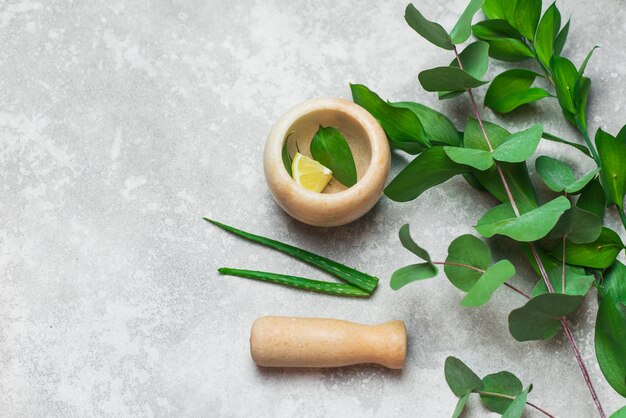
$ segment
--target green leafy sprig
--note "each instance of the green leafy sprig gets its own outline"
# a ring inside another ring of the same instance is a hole
[[[445,362],[444,369],[446,381],[451,390],[459,399],[452,416],[454,418],[460,417],[464,411],[468,399],[471,394],[478,394],[482,402],[487,409],[506,418],[521,418],[527,405],[548,417],[555,417],[537,405],[527,401],[528,394],[532,389],[532,385],[527,386],[525,390],[520,379],[508,371],[503,371],[487,375],[482,379],[458,358],[448,357]]]
[[[599,415],[605,415],[567,319],[579,307],[584,296],[595,285],[604,301],[604,269],[621,265],[615,258],[625,248],[617,233],[602,226],[606,202],[615,205],[626,224],[622,203],[626,190],[626,127],[615,137],[599,130],[594,147],[587,135],[587,106],[591,81],[583,75],[593,49],[579,68],[560,55],[569,31],[569,22],[561,28],[560,12],[554,3],[542,14],[541,0],[472,0],[450,34],[441,25],[430,21],[412,5],[407,6],[405,18],[410,27],[431,43],[455,54],[455,59],[447,66],[422,71],[418,78],[425,91],[437,92],[440,99],[449,99],[467,94],[474,113],[460,132],[445,115],[417,103],[387,103],[364,85],[351,85],[353,100],[366,109],[380,122],[388,137],[391,147],[418,155],[386,186],[385,196],[400,202],[413,200],[429,189],[461,174],[472,187],[490,194],[501,203],[488,211],[477,221],[475,229],[486,238],[501,234],[519,243],[540,280],[530,296],[507,282],[516,271],[508,261],[501,260],[492,265],[491,254],[484,242],[470,235],[460,237],[451,244],[446,262],[432,262],[430,255],[411,239],[406,226],[399,231],[402,244],[425,262],[398,269],[392,276],[391,287],[397,289],[413,281],[434,277],[440,264],[452,284],[467,293],[462,303],[468,306],[483,305],[500,285],[505,285],[527,298],[527,302],[509,315],[509,330],[520,341],[551,339],[562,329],[572,348]],[[556,97],[566,118],[584,134],[587,147],[545,132],[539,123],[514,134],[482,118],[473,90],[490,82],[484,80],[490,57],[506,61],[536,60],[541,73],[516,68],[499,75],[490,83],[484,103],[497,112],[506,112],[547,97]],[[597,358],[604,375],[619,394],[622,389],[616,380],[626,381],[626,356],[615,356],[621,346],[614,341],[626,333],[621,307],[626,299],[625,285],[612,292],[619,294],[599,310],[596,331]],[[547,156],[540,156],[536,162],[538,176],[554,194],[547,203],[540,203],[526,163],[535,154],[541,138],[572,146],[595,159],[599,167],[577,179],[569,165]],[[481,6],[488,18],[472,27],[477,40],[460,51],[456,47],[468,39],[465,29]],[[554,93],[531,85],[540,77],[546,77],[554,88]],[[617,270],[613,283],[626,279],[626,275]]]

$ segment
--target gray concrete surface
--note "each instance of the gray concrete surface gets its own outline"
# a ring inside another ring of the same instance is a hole
[[[463,309],[459,304],[462,295],[442,277],[394,292],[385,284],[393,270],[413,260],[395,238],[399,226],[410,221],[417,238],[441,260],[451,239],[466,232],[493,202],[456,179],[423,195],[419,200],[402,205],[383,199],[372,212],[356,223],[336,229],[309,228],[285,216],[272,200],[264,184],[260,159],[265,135],[282,112],[302,100],[320,96],[349,97],[348,82],[365,83],[388,99],[419,101],[450,113],[460,126],[469,110],[465,99],[440,103],[421,89],[415,77],[420,70],[450,61],[450,56],[420,39],[403,22],[404,1],[371,2],[355,1],[51,1],[0,1],[0,409],[2,416],[248,416],[275,417],[362,416],[367,417],[450,416],[456,401],[442,377],[445,356],[458,355],[482,375],[507,368],[535,387],[529,399],[562,417],[590,417],[595,412],[571,352],[562,336],[550,342],[517,344],[507,332],[506,315],[523,301],[515,294],[502,290],[482,309]],[[410,334],[408,361],[403,373],[365,365],[333,370],[261,370],[250,361],[247,338],[252,320],[264,314],[333,317],[369,323],[395,318],[405,320]],[[566,51],[578,64],[593,45],[601,45],[587,69],[594,82],[590,125],[616,132],[625,122],[625,4],[623,0],[559,0],[564,15],[574,22]],[[224,265],[326,277],[281,255],[225,235],[201,220],[203,215],[299,245],[381,276],[382,284],[372,300],[351,300],[307,293],[242,279],[219,277],[215,268]],[[607,411],[612,411],[625,402],[603,382],[593,353],[594,296],[588,296],[584,311],[574,319],[577,337]],[[484,113],[514,129],[542,120],[550,131],[575,139],[553,102],[547,101],[517,116],[500,118]],[[417,1],[418,6],[430,17],[451,28],[465,1]],[[540,151],[578,164],[581,173],[593,164],[563,145],[543,144]],[[528,269],[520,267],[515,283],[528,291],[533,285]],[[483,416],[488,413],[473,399],[468,416]],[[495,241],[499,255],[507,254],[507,243]],[[404,163],[404,157],[394,158],[394,174]],[[612,213],[608,223],[623,232]]]

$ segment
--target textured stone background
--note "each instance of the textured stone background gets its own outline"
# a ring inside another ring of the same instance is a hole
[[[460,126],[469,110],[465,99],[441,103],[420,89],[415,75],[424,68],[449,62],[451,56],[420,39],[402,21],[406,0],[381,2],[335,1],[47,1],[0,1],[0,409],[4,416],[431,416],[449,416],[456,401],[443,379],[443,361],[448,354],[462,358],[481,375],[507,368],[536,387],[529,398],[560,416],[591,417],[595,412],[569,348],[561,337],[546,343],[516,343],[507,331],[506,314],[523,302],[514,294],[501,289],[483,309],[460,308],[461,294],[442,277],[394,292],[385,283],[393,270],[413,260],[395,238],[400,224],[410,222],[417,237],[441,260],[451,239],[466,232],[493,202],[457,179],[424,194],[419,200],[402,205],[383,199],[371,213],[351,225],[334,229],[315,229],[291,220],[274,204],[264,184],[260,158],[266,133],[282,112],[302,100],[320,96],[349,97],[348,82],[363,82],[388,99],[417,100],[450,113]],[[260,370],[250,361],[247,338],[252,320],[264,314],[334,317],[373,323],[395,318],[405,320],[410,334],[409,356],[403,373],[365,365],[333,370]],[[593,44],[602,45],[587,68],[594,82],[590,124],[615,132],[625,123],[625,0],[559,0],[564,16],[572,16],[573,25],[566,52],[579,64]],[[381,276],[383,285],[371,300],[344,300],[216,274],[217,266],[227,265],[321,277],[319,273],[280,255],[229,236],[201,221],[203,215],[300,245]],[[574,320],[577,336],[605,406],[611,412],[624,402],[602,380],[593,355],[593,317],[584,312]],[[497,118],[513,130],[542,120],[550,131],[574,138],[553,102],[548,100],[514,117]],[[417,1],[427,15],[450,28],[466,1]],[[592,167],[591,161],[563,146],[542,144],[541,151],[579,165],[581,172]],[[533,286],[524,267],[514,282],[528,291]],[[487,414],[477,402],[471,402],[472,417]],[[587,297],[586,310],[595,310],[594,296]],[[403,166],[403,156],[396,157],[393,172]],[[504,241],[494,241],[501,253],[507,252]],[[608,223],[622,231],[612,213]]]

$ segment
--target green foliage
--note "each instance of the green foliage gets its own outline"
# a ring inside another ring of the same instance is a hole
[[[544,89],[536,87],[530,88],[536,77],[541,76],[533,71],[522,69],[513,69],[504,72],[495,77],[488,89],[485,98],[485,105],[495,111],[502,113],[507,113],[523,105],[535,102],[552,95]]]
[[[353,101],[365,109],[375,117],[383,128],[388,138],[391,147],[400,149],[411,154],[417,154],[425,150],[430,144],[426,137],[426,133],[418,116],[412,110],[397,106],[393,106],[383,100],[376,94],[363,85],[357,84],[350,84]]]
[[[555,39],[560,29],[561,19],[560,13],[555,3],[553,3],[545,12],[538,26],[534,42],[535,50],[540,61],[547,67],[549,67],[553,52]]]
[[[582,301],[583,297],[557,293],[545,293],[532,298],[522,307],[512,311],[509,316],[509,330],[512,336],[518,341],[547,340],[553,338],[557,333],[561,326],[560,319],[574,312],[579,306]]]
[[[535,35],[541,14],[542,4],[542,0],[517,0],[514,15],[515,26],[523,36],[531,41],[533,40]]]
[[[516,163],[525,161],[533,155],[541,139],[543,131],[543,126],[536,124],[533,126],[523,131],[513,134],[503,143],[496,148],[493,153],[493,158],[498,161]]]
[[[451,390],[455,395],[460,397],[473,392],[476,391],[482,390],[484,385],[482,381],[470,368],[457,358],[453,357],[449,357],[445,360],[444,371],[446,381]]]
[[[335,178],[346,187],[350,187],[356,184],[357,178],[356,166],[354,160],[351,150],[345,138],[336,128],[320,126],[313,138],[310,145],[310,151],[314,159],[332,171]]]
[[[513,374],[507,371],[503,371],[496,373],[487,375],[482,379],[484,386],[482,391],[486,392],[506,395],[508,396],[515,397],[523,391],[523,386],[521,381]],[[511,399],[490,395],[481,394],[480,397],[485,406],[491,411],[502,414],[508,409],[512,402]]]
[[[487,170],[489,168],[493,165],[493,158],[491,152],[477,149],[470,148],[452,147],[447,146],[443,148],[449,158],[456,163],[467,165],[481,171]]]
[[[433,92],[440,92],[461,91],[480,86],[487,83],[474,77],[469,73],[459,68],[453,67],[437,67],[432,69],[426,70],[421,72],[418,77],[422,86],[426,91]]]
[[[623,210],[623,202],[626,191],[626,141],[616,138],[600,129],[597,130],[595,141],[600,159],[602,184],[606,193],[610,203],[617,205],[620,210]]]
[[[467,46],[458,56],[463,64],[463,69],[468,73],[477,79],[482,79],[487,72],[489,64],[488,50],[489,46],[486,42],[478,41]],[[460,68],[458,61],[455,57],[451,62],[449,66],[451,67]]]
[[[486,0],[470,0],[468,5],[455,25],[450,33],[450,36],[453,44],[460,44],[466,41],[471,36],[471,25],[473,16],[479,11]]]
[[[546,236],[556,224],[563,213],[570,208],[570,203],[568,199],[562,196],[560,196],[537,208],[522,214],[517,218],[510,203],[504,203],[491,209],[480,219],[475,227],[480,234],[488,238],[497,234],[507,236],[517,241],[524,242],[530,242],[538,240]]]
[[[614,266],[605,274],[598,313],[596,318],[595,339],[596,356],[601,370],[607,380],[616,392],[626,397],[626,351],[626,266],[617,261]]]
[[[413,200],[430,188],[442,183],[459,174],[465,173],[469,171],[469,167],[458,164],[449,159],[442,146],[435,146],[428,149],[418,156],[401,171],[387,186],[384,191],[385,195],[394,201],[403,202]]]
[[[584,244],[593,242],[598,239],[602,231],[602,221],[599,217],[592,213],[579,208],[580,207],[573,206],[564,213],[550,233],[549,238],[562,237],[566,237],[571,243],[578,244]]]
[[[529,387],[523,391],[519,394],[518,394],[502,416],[504,418],[522,418],[524,408],[526,403],[527,396],[532,387]]]
[[[596,179],[591,181],[585,189],[581,193],[576,203],[577,207],[595,214],[599,219],[603,220],[606,206],[606,196],[603,188],[598,179]]]
[[[601,269],[608,268],[615,260],[617,255],[625,248],[618,234],[609,228],[603,227],[600,236],[594,241],[590,243],[576,244],[569,242],[566,245],[566,259],[568,264]],[[550,253],[556,258],[562,259],[562,245],[560,245]]]
[[[554,158],[547,156],[539,156],[535,162],[536,171],[539,176],[550,189],[556,192],[565,192],[570,194],[574,194],[579,192],[587,186],[596,176],[600,172],[599,167],[583,175],[580,179],[576,179],[572,170],[568,165]]]
[[[290,177],[292,176],[292,159],[288,149],[288,142],[289,136],[287,136],[283,145],[281,155],[284,166]]]
[[[411,4],[406,7],[405,14],[405,19],[409,26],[413,29],[425,39],[437,46],[444,49],[451,50],[455,49],[450,36],[442,26],[428,20]]]
[[[578,78],[578,72],[575,66],[569,59],[563,57],[553,56],[551,62],[551,67],[553,71],[556,91],[559,103],[564,110],[573,114],[577,113],[577,107],[575,103],[576,99],[574,96],[575,88]]]
[[[515,275],[515,267],[507,260],[500,260],[485,271],[476,283],[470,290],[461,302],[462,305],[474,307],[483,305],[488,302],[491,296],[502,284]]]
[[[479,394],[481,400],[488,409],[509,418],[520,418],[527,403],[527,396],[532,388],[532,384],[524,390],[521,381],[510,372],[504,371],[488,375],[481,379],[465,364],[456,357],[448,357],[445,362],[444,369],[446,381],[452,391],[459,399],[452,416],[457,417],[461,416],[471,393]]]
[[[435,277],[438,273],[437,267],[432,263],[431,258],[427,251],[419,246],[411,237],[409,225],[405,224],[399,229],[399,238],[404,248],[405,248],[426,262],[424,263],[410,265],[402,268],[394,272],[391,278],[390,285],[392,289],[396,290],[414,281]]]
[[[492,258],[491,252],[488,246],[480,239],[472,235],[467,234],[458,237],[450,243],[444,269],[446,276],[453,285],[463,291],[468,292],[478,281],[491,262]],[[473,269],[465,267],[466,266],[474,267]]]
[[[443,144],[447,145],[456,146],[460,144],[460,135],[454,124],[445,115],[419,103],[407,102],[398,102],[394,103],[389,103],[392,107],[405,108],[411,110],[417,115],[423,126],[426,136],[426,140],[434,145],[439,145]]]
[[[590,289],[594,282],[594,276],[590,274],[586,274],[584,268],[566,265],[565,270],[566,283],[565,292],[563,292],[562,285],[562,266],[556,266],[547,272],[550,282],[554,289],[555,293],[564,293],[568,295],[581,296],[585,296]],[[531,296],[534,297],[543,294],[549,293],[545,283],[542,279],[536,285],[532,292]]]

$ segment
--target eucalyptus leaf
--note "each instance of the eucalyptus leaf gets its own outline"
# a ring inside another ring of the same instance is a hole
[[[390,285],[393,290],[397,290],[406,285],[414,281],[432,278],[438,274],[438,268],[428,261],[427,263],[413,264],[396,270],[393,274],[390,281]]]
[[[438,67],[427,70],[421,72],[418,77],[420,82],[425,90],[431,92],[448,91],[458,91],[478,87],[487,83],[486,81],[479,80],[467,72],[459,68],[451,67]]]
[[[601,284],[598,288],[600,299],[611,298],[617,303],[626,304],[626,266],[619,261],[616,261],[605,273]]]
[[[577,296],[585,296],[588,292],[594,282],[594,276],[590,274],[586,274],[584,268],[566,265],[565,272],[566,281],[565,294]],[[550,281],[556,293],[563,293],[562,288],[562,266],[556,266],[547,272]],[[534,297],[542,294],[549,293],[546,285],[544,281],[540,280],[533,289],[531,296]]]
[[[431,258],[427,251],[419,246],[412,238],[410,234],[410,229],[409,224],[406,224],[401,227],[399,231],[399,235],[400,241],[404,248],[408,250],[418,257],[424,260],[424,261],[431,262]]]
[[[411,154],[416,154],[421,152],[430,146],[421,122],[417,115],[412,111],[405,108],[393,106],[383,100],[375,93],[363,85],[357,84],[350,84],[353,101],[365,109],[376,118],[384,130],[389,140],[391,147],[400,149]]]
[[[482,235],[488,238],[497,234],[507,236],[517,241],[526,242],[535,241],[542,238],[547,235],[556,224],[563,213],[570,208],[570,203],[568,199],[563,196],[559,196],[551,201],[537,208],[522,214],[520,217],[516,217],[510,203],[504,203],[491,209],[480,219],[475,227],[478,232]]]
[[[593,213],[602,220],[604,216],[606,204],[606,195],[598,179],[596,179],[591,181],[581,193],[576,204],[580,208],[589,212]]]
[[[560,55],[563,49],[567,39],[569,31],[570,25],[570,19],[563,27],[558,34],[555,40],[553,45],[553,49],[554,55]]]
[[[600,160],[602,185],[603,185],[610,203],[617,205],[623,211],[623,202],[626,191],[626,142],[616,138],[599,128],[596,134],[595,141]]]
[[[492,259],[491,252],[487,244],[478,238],[470,234],[466,234],[458,237],[450,243],[446,260],[446,264],[444,264],[444,272],[451,283],[462,291],[469,292],[478,281],[490,264]]]
[[[539,59],[546,67],[550,67],[550,62],[553,54],[555,39],[560,28],[561,20],[561,16],[555,2],[546,11],[541,19],[536,32],[534,43],[536,52]]]
[[[484,385],[483,390],[485,392],[500,394],[515,397],[523,391],[523,386],[521,381],[513,374],[507,371],[503,371],[485,376],[482,380]],[[497,396],[480,394],[480,397],[485,406],[491,411],[502,415],[514,400]]]
[[[566,237],[571,242],[575,244],[583,244],[593,242],[598,239],[602,231],[602,221],[597,215],[577,207],[573,206],[563,214],[549,235],[552,237]]]
[[[599,237],[593,243],[577,244],[568,242],[566,246],[566,259],[568,264],[601,269],[608,268],[615,260],[617,255],[625,248],[618,234],[614,231],[608,228],[604,227]],[[562,259],[562,244],[550,252],[557,259]]]
[[[578,90],[577,102],[578,116],[582,124],[585,129],[587,128],[586,111],[587,112],[588,101],[591,87],[591,80],[585,76],[580,79],[580,87]]]
[[[475,24],[472,28],[474,34],[477,38],[485,40],[490,40],[506,38],[510,38],[517,39],[521,38],[521,34],[504,19],[490,19]]]
[[[415,199],[428,189],[444,182],[457,175],[469,172],[470,168],[467,166],[458,164],[449,159],[442,146],[435,146],[426,150],[407,165],[387,186],[384,191],[385,195],[394,201],[403,202]]]
[[[469,45],[459,54],[459,58],[463,65],[463,69],[472,76],[477,79],[482,79],[487,72],[489,64],[489,57],[488,53],[489,49],[489,43],[482,41],[477,41]],[[450,67],[459,68],[459,64],[457,59],[455,59],[450,63]]]
[[[491,296],[502,284],[515,275],[515,267],[507,260],[501,260],[489,267],[467,294],[461,302],[462,306],[469,306],[473,307],[480,306],[488,302]]]
[[[324,166],[330,169],[333,173],[333,177],[342,184],[347,187],[353,186],[357,181],[357,174],[356,167],[352,153],[349,144],[338,129],[331,127],[324,127],[320,126],[313,138],[310,145],[310,151],[313,158]]]
[[[606,297],[601,300],[597,314],[595,332],[595,347],[596,355],[601,371],[612,388],[622,396],[626,397],[626,348],[626,306],[610,297]],[[625,281],[625,276],[620,278]]]
[[[534,57],[533,53],[529,47],[525,43],[518,39],[506,38],[502,38],[500,39],[495,39],[488,41],[490,47],[489,52],[490,57],[503,61],[512,62],[519,62]]]
[[[426,135],[426,139],[430,142],[434,144],[438,143],[447,145],[458,146],[460,142],[460,134],[451,120],[441,113],[419,103],[407,102],[398,102],[394,103],[389,103],[392,107],[405,108],[409,109],[417,115],[421,122]]]
[[[546,340],[553,338],[560,328],[560,319],[574,312],[581,304],[583,297],[554,293],[547,293],[532,298],[522,307],[512,311],[509,316],[509,331],[514,338],[519,341]]]
[[[460,44],[466,41],[471,36],[471,25],[473,16],[479,11],[486,0],[470,0],[470,2],[455,25],[450,33],[450,36],[453,44]]]
[[[600,167],[598,167],[585,174],[579,179],[569,185],[565,188],[565,192],[571,194],[575,194],[579,192],[587,186],[597,175],[600,171]]]
[[[505,17],[504,13],[502,9],[502,0],[486,0],[482,8],[486,16],[490,19],[502,19]]]
[[[444,150],[450,159],[456,163],[467,165],[482,171],[486,170],[493,165],[492,153],[487,151],[477,149],[445,146]]]
[[[454,357],[448,357],[445,361],[444,370],[445,378],[448,385],[452,391],[456,396],[460,397],[478,390],[483,390],[483,383],[479,377],[466,365],[460,360]]]
[[[463,139],[463,143],[464,147],[484,150],[489,152],[489,148],[480,125],[476,119],[470,117],[466,124]],[[482,121],[490,141],[493,147],[496,148],[505,142],[511,135],[507,130],[493,123],[486,121]]]
[[[435,45],[447,50],[453,50],[454,46],[450,36],[442,26],[434,22],[427,20],[411,3],[406,7],[405,14],[405,19],[409,26],[424,38]]]
[[[551,141],[568,145],[575,148],[586,155],[586,156],[591,157],[591,154],[589,150],[586,146],[580,144],[565,140],[565,139],[558,137],[550,133],[544,132],[543,134],[543,138]]]
[[[542,0],[517,0],[514,16],[515,26],[524,37],[531,41],[533,41],[541,15],[542,7]]]
[[[509,189],[515,200],[519,204],[521,212],[537,207],[536,193],[530,177],[525,163],[500,163],[500,167],[508,183]],[[501,202],[508,202],[508,197],[496,167],[491,168],[482,172],[475,170],[473,174],[482,186],[497,199]]]
[[[495,111],[502,113],[507,113],[517,108],[522,105],[531,103],[552,95],[548,92],[540,87],[530,88],[535,79],[539,74],[529,70],[521,69],[513,69],[504,72],[495,77],[489,87],[485,96],[485,105]]]
[[[578,78],[578,71],[572,62],[566,58],[557,56],[553,56],[551,63],[551,67],[553,71],[556,92],[559,103],[562,108],[573,114],[577,114],[577,110],[573,95]]]
[[[467,393],[459,398],[454,411],[453,410],[452,418],[456,418],[460,417],[463,413],[468,399],[471,393]]]
[[[537,174],[550,189],[556,192],[562,192],[570,185],[576,181],[573,171],[568,165],[554,158],[547,156],[539,156],[535,162],[535,166]]]
[[[281,155],[284,166],[290,177],[292,176],[292,159],[288,149],[288,138],[287,136],[283,145]]]
[[[502,418],[521,418],[525,407],[526,403],[527,396],[531,388],[529,387],[516,396],[507,409],[502,415]]]
[[[525,161],[533,155],[541,139],[543,131],[543,127],[539,124],[535,124],[534,126],[523,131],[513,134],[502,144],[497,147],[493,153],[493,158],[499,161],[512,162],[512,163]]]

